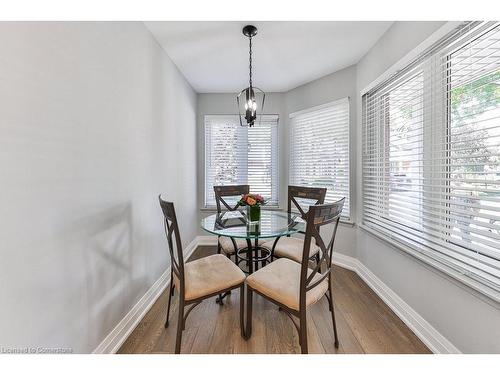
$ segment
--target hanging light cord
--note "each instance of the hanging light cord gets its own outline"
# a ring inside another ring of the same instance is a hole
[[[249,86],[252,87],[252,38],[250,35],[249,40]]]

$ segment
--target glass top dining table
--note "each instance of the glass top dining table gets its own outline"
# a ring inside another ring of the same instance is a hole
[[[245,211],[227,211],[220,214],[214,214],[204,218],[201,221],[201,227],[206,231],[212,234],[229,237],[254,240],[261,238],[273,238],[292,234],[305,229],[305,222],[300,216],[277,211],[271,211],[261,210],[261,219],[257,222],[249,222]]]
[[[245,211],[227,211],[220,214],[214,214],[202,219],[201,224],[202,229],[214,235],[227,237],[235,239],[244,239],[247,243],[246,247],[237,249],[236,254],[236,264],[245,263],[247,267],[243,271],[250,274],[258,268],[259,262],[264,266],[271,254],[271,250],[267,247],[260,246],[259,239],[270,239],[288,235],[299,232],[304,232],[306,223],[300,216],[279,211],[261,210],[261,219],[257,222],[250,222]]]

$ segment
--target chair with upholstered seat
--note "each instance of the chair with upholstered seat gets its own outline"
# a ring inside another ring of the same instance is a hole
[[[222,214],[223,210],[232,211],[238,210],[241,206],[238,201],[241,196],[249,193],[250,188],[249,185],[229,185],[227,186],[214,186],[214,191],[217,210],[218,215]],[[229,237],[218,236],[218,242],[217,251],[220,255],[222,251],[228,258],[235,254],[237,250],[247,247],[247,241],[244,239],[236,239]],[[235,205],[227,202],[226,197],[238,197],[238,200]]]
[[[250,189],[249,185],[230,185],[226,186],[214,186],[214,189],[217,211],[220,216],[224,210],[229,211],[235,211],[241,208],[241,206],[237,201],[235,205],[230,205],[224,197],[238,197],[238,201],[243,194],[248,194]],[[217,252],[219,253],[224,252],[229,257],[235,254],[237,250],[245,248],[248,246],[246,239],[237,239],[230,237],[218,236],[218,245]],[[259,245],[265,242],[259,239]]]
[[[244,324],[243,320],[244,306],[244,286],[245,274],[232,261],[222,254],[211,255],[191,262],[184,263],[183,253],[176,215],[173,202],[164,201],[159,195],[159,201],[164,217],[164,223],[171,263],[171,271],[168,306],[165,327],[168,328],[171,301],[175,287],[179,293],[179,304],[175,353],[180,353],[182,335],[187,317],[194,307],[195,307],[205,299],[240,287],[240,315],[241,335],[244,336]],[[185,316],[183,311],[187,305],[191,305]]]
[[[308,353],[307,336],[307,322],[306,315],[307,307],[317,302],[326,294],[331,312],[334,334],[334,344],[337,349],[339,345],[336,327],[333,302],[332,283],[332,262],[333,248],[339,220],[344,203],[344,198],[335,203],[311,206],[307,218],[307,224],[303,246],[301,264],[286,258],[280,258],[261,269],[248,276],[246,281],[247,287],[247,317],[245,339],[249,339],[252,332],[252,300],[254,292],[276,304],[289,315],[299,334],[299,341],[302,353]],[[310,248],[314,240],[322,253],[320,261],[311,269],[310,254]],[[319,228],[329,224],[333,225],[332,237],[326,246],[321,236]],[[298,318],[299,322],[295,321],[293,317]]]
[[[288,214],[292,214],[292,203],[298,211],[303,220],[307,220],[307,213],[299,202],[304,200],[310,205],[323,204],[326,194],[326,188],[305,187],[295,186],[288,186],[288,203],[287,208]],[[278,237],[274,240],[265,242],[263,246],[270,250],[272,254],[272,259],[277,258],[287,258],[299,263],[300,263],[302,258],[303,240],[302,238],[292,237],[286,236],[288,237]],[[320,248],[314,243],[311,244],[310,257],[319,260],[319,256]]]

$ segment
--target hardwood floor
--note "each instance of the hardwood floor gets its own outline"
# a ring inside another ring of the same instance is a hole
[[[338,350],[334,347],[333,329],[327,301],[325,297],[308,309],[308,340],[310,353],[431,353],[428,349],[415,335],[354,272],[338,267],[334,267],[333,289],[335,310],[340,344]],[[254,294],[253,321],[253,331],[251,339],[246,341],[240,336],[239,317],[239,291],[235,290],[224,302],[223,306],[216,304],[214,298],[206,300],[194,309],[187,320],[182,339],[181,353],[300,353],[297,333],[288,317],[273,304]],[[170,324],[168,329],[164,328],[169,291],[165,291],[121,347],[118,353],[173,353],[176,333],[178,294],[173,295]],[[190,259],[190,261],[216,252],[214,247],[199,247]]]

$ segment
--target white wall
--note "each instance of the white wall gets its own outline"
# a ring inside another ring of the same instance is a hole
[[[184,245],[196,236],[197,220],[196,189],[196,94],[156,42],[142,23],[118,22],[94,23],[5,23],[0,23],[0,195],[0,347],[65,347],[77,352],[91,352],[166,269],[168,262],[160,210],[157,197],[160,192],[176,203]]]
[[[361,229],[356,227],[357,250],[357,258],[370,270],[463,353],[500,353],[500,306],[441,273]],[[409,52],[442,26],[444,22],[396,22],[361,60],[357,66],[357,89],[358,93]],[[360,176],[361,170],[361,116],[358,115],[357,158],[356,162],[358,174],[357,195],[361,196]],[[361,101],[358,97],[358,114],[361,113]],[[361,207],[357,206],[358,218]]]

